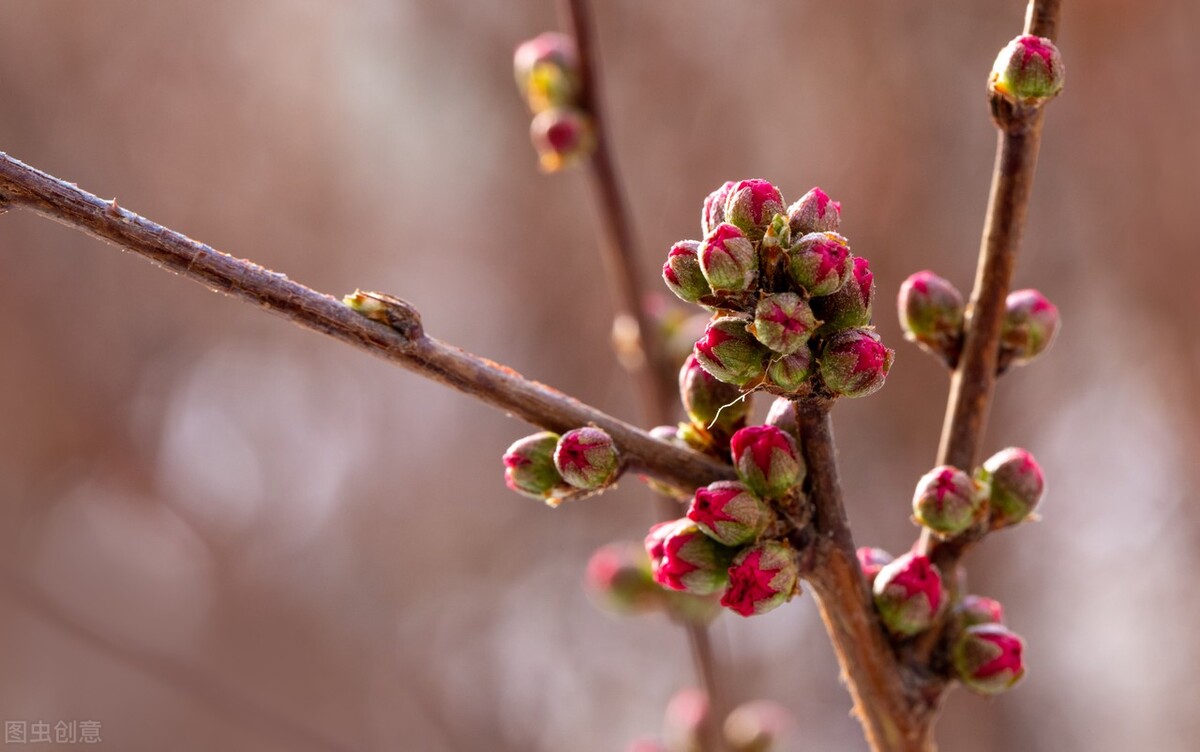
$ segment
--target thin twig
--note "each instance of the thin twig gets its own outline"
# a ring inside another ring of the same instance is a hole
[[[231,257],[38,170],[0,152],[0,196],[13,208],[27,209],[151,259],[159,265],[213,289],[250,302],[285,317],[306,328],[323,333],[469,395],[542,428],[559,432],[592,423],[610,433],[621,450],[627,469],[659,479],[685,493],[719,478],[733,478],[730,467],[699,454],[656,439],[645,432],[536,381],[528,380],[511,369],[424,335],[414,310],[408,332],[367,319],[336,300],[253,263]]]

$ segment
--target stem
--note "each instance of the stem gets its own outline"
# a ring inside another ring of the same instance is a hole
[[[695,452],[676,447],[541,383],[524,378],[511,369],[424,335],[416,312],[408,308],[406,325],[399,328],[375,322],[353,311],[335,299],[246,260],[236,259],[155,223],[0,153],[0,196],[13,208],[27,209],[144,256],[162,266],[213,289],[247,301],[285,317],[302,326],[327,335],[395,363],[422,376],[444,384],[545,429],[560,432],[591,423],[607,431],[618,444],[628,469],[654,477],[690,495],[696,487],[734,475],[730,467]]]
[[[856,551],[842,499],[828,403],[796,402],[796,411],[802,439],[801,446],[809,472],[810,494],[815,509],[816,561],[806,576],[817,597],[821,613],[854,704],[854,712],[861,724],[870,747],[877,752],[922,752],[927,749],[926,729],[911,709],[914,705],[905,686],[905,674],[878,620],[866,580],[857,562]]]

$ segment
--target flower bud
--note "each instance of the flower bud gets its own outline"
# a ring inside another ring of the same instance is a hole
[[[785,355],[791,354],[804,347],[818,323],[809,306],[799,295],[789,292],[765,295],[757,305],[751,331],[758,341],[773,351]]]
[[[913,499],[914,518],[917,522],[942,537],[952,537],[964,531],[972,525],[983,509],[984,497],[974,480],[965,471],[949,466],[938,466],[919,479]]]
[[[880,570],[895,559],[892,555],[883,549],[871,547],[859,547],[856,552],[859,565],[869,584],[873,584]]]
[[[815,187],[788,208],[787,216],[792,233],[796,235],[803,235],[816,232],[836,232],[840,223],[840,203],[831,200],[820,187]]]
[[[898,297],[898,309],[900,324],[907,339],[949,362],[956,361],[962,335],[964,319],[964,303],[961,294],[953,284],[930,271],[926,270],[912,274],[902,283]]]
[[[958,677],[969,689],[982,694],[996,694],[1011,688],[1024,676],[1023,655],[1024,641],[1016,634],[999,624],[979,624],[964,629],[955,642],[952,652],[952,661]]]
[[[873,274],[870,270],[868,261],[861,257],[852,257],[852,267],[850,277],[840,289],[828,295],[812,299],[813,312],[824,322],[818,331],[823,336],[844,329],[869,326],[871,322],[874,291]]]
[[[765,613],[783,604],[799,592],[799,569],[794,550],[786,543],[779,541],[766,541],[752,547],[744,549],[735,558],[728,572],[729,583],[721,600],[722,605],[744,616],[748,616]]]
[[[566,432],[558,441],[554,454],[554,463],[563,479],[576,488],[595,490],[610,484],[616,477],[619,465],[618,452],[612,439],[604,430],[594,427],[585,427]]]
[[[546,32],[519,45],[514,52],[514,72],[517,84],[522,96],[526,99],[532,112],[536,114],[552,107],[573,106],[577,104],[580,90],[578,54],[573,38],[568,35],[556,32]]]
[[[783,736],[792,730],[796,725],[794,717],[786,708],[775,702],[764,700],[757,700],[742,704],[733,710],[726,719],[724,726],[724,735],[733,752],[767,752]]]
[[[759,179],[751,179],[738,182],[730,188],[724,208],[724,221],[735,225],[749,236],[756,239],[761,238],[766,228],[776,214],[785,212],[783,197],[778,189],[768,181]]]
[[[782,498],[805,477],[806,467],[798,452],[795,440],[781,429],[771,426],[762,425],[743,428],[734,434],[730,443],[733,462],[740,479],[755,492],[765,498]]]
[[[687,512],[687,518],[695,522],[704,533],[718,542],[728,546],[737,546],[753,541],[765,530],[771,521],[772,515],[769,507],[746,486],[737,481],[718,481],[697,490]]]
[[[798,443],[800,434],[794,404],[789,398],[779,397],[772,402],[765,419],[765,424],[778,428],[786,432]]]
[[[764,374],[768,351],[746,330],[747,320],[735,317],[720,317],[710,322],[703,337],[695,344],[694,354],[704,369],[722,382],[742,386]]]
[[[590,154],[594,147],[594,135],[590,118],[580,111],[568,108],[552,108],[541,111],[531,122],[531,139],[539,157],[539,167],[546,172],[554,172],[571,165]]]
[[[699,241],[685,240],[673,245],[668,254],[667,260],[662,269],[662,276],[669,289],[679,298],[685,302],[694,303],[703,297],[711,294],[712,290],[704,276],[699,263],[698,252],[700,245]]]
[[[732,552],[704,534],[696,524],[684,518],[657,524],[651,528],[645,542],[646,550],[650,558],[654,580],[665,587],[698,595],[712,594],[724,587],[728,578],[728,568]]]
[[[989,623],[1002,624],[1004,619],[1003,607],[999,601],[988,597],[970,594],[963,597],[956,610],[963,626],[965,627]]]
[[[684,410],[691,421],[724,441],[745,424],[750,408],[750,400],[742,398],[740,390],[735,386],[720,381],[701,366],[695,355],[688,355],[679,373],[679,390]]]
[[[986,460],[978,472],[979,479],[987,488],[991,529],[996,529],[1016,524],[1025,520],[1031,515],[1042,497],[1045,485],[1042,470],[1031,453],[1023,448],[1005,448]]]
[[[1031,35],[1023,35],[1012,40],[998,54],[989,78],[989,84],[992,90],[1011,100],[1026,103],[1034,103],[1047,100],[1057,95],[1064,86],[1065,68],[1059,51],[1050,39]]]
[[[1050,347],[1059,328],[1060,319],[1057,307],[1038,291],[1033,289],[1015,290],[1007,296],[1005,316],[1001,335],[1002,357],[1012,364],[1025,365]]]
[[[702,233],[707,236],[721,224],[725,222],[725,204],[736,183],[732,181],[728,181],[708,195],[704,202],[701,220]]]
[[[557,434],[546,431],[521,438],[508,447],[502,458],[505,469],[505,480],[507,487],[516,492],[536,499],[547,500],[568,489],[554,463],[554,452],[559,439]]]
[[[644,613],[655,610],[663,605],[663,591],[655,582],[652,575],[649,560],[643,548],[636,543],[623,541],[606,545],[596,550],[589,560],[585,573],[585,584],[587,589],[600,604],[611,611],[622,614]]]
[[[758,272],[758,258],[753,245],[743,232],[732,224],[725,223],[717,226],[703,241],[698,250],[700,268],[711,289],[716,292],[743,292],[753,288]]]
[[[908,552],[884,566],[875,578],[873,586],[875,605],[885,626],[893,634],[904,637],[914,635],[928,628],[932,623],[940,607],[942,598],[942,587],[940,575],[927,557]]]
[[[851,255],[847,240],[834,232],[815,232],[802,236],[788,252],[788,270],[794,282],[801,287],[811,296],[821,296],[830,294],[840,289],[850,276],[852,270]]]
[[[710,708],[707,696],[703,691],[697,688],[688,687],[677,692],[668,702],[664,715],[663,734],[667,749],[678,752],[701,752],[702,729],[707,722]]]
[[[894,352],[885,346],[874,331],[863,328],[843,330],[827,340],[819,359],[820,372],[827,388],[835,394],[848,397],[862,397],[873,393],[883,386],[894,359]]]
[[[774,358],[768,364],[767,375],[769,382],[784,392],[792,394],[798,394],[806,384],[812,371],[812,355],[810,349],[806,345],[791,355]]]

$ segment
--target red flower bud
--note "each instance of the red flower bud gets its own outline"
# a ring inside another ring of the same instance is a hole
[[[700,245],[698,252],[700,268],[712,290],[718,293],[736,293],[751,290],[757,278],[758,270],[758,257],[753,245],[743,232],[732,224],[725,223],[717,226]]]
[[[789,261],[788,270],[794,282],[801,287],[811,296],[828,295],[838,290],[849,279],[852,269],[850,249],[845,238],[833,232],[816,232],[802,236],[788,252]]]
[[[927,557],[912,553],[908,553],[897,558],[880,570],[874,581],[873,588],[876,607],[884,624],[891,633],[900,636],[912,636],[928,628],[936,617],[942,601],[942,587],[940,575]]]
[[[726,719],[724,726],[725,737],[734,752],[767,752],[782,737],[793,729],[796,724],[794,717],[786,708],[775,702],[764,700],[757,700],[742,704],[733,710]]]
[[[649,612],[662,607],[664,591],[654,581],[646,552],[636,542],[617,542],[601,547],[594,552],[589,560],[585,573],[585,583],[588,590],[601,605],[617,613],[628,614]]]
[[[578,110],[557,107],[541,111],[531,122],[531,139],[539,157],[539,167],[546,172],[555,172],[574,163],[591,154],[595,144],[591,121],[587,115]]]
[[[880,570],[895,559],[892,555],[883,549],[871,547],[859,547],[856,551],[857,558],[861,569],[869,584],[873,584]]]
[[[763,375],[769,351],[759,343],[746,329],[748,321],[735,317],[721,317],[710,322],[703,337],[696,343],[694,353],[703,368],[722,382],[742,386]]]
[[[704,203],[701,220],[702,233],[707,236],[721,224],[725,222],[725,204],[736,183],[732,181],[727,181],[720,187],[709,194]]]
[[[785,432],[773,426],[761,425],[743,428],[734,434],[730,443],[733,463],[741,480],[754,491],[765,498],[782,498],[805,477],[806,468],[793,438]]]
[[[999,624],[979,624],[964,629],[955,642],[952,652],[952,659],[958,677],[969,689],[982,694],[997,694],[1010,688],[1018,682],[1024,674],[1023,656],[1024,642],[1018,635]]]
[[[724,587],[727,581],[731,551],[705,535],[695,523],[685,518],[658,524],[651,528],[645,542],[645,548],[650,558],[653,577],[659,584],[672,589],[686,591],[696,595],[706,595],[714,593]]]
[[[939,466],[925,474],[918,482],[913,499],[913,508],[916,521],[942,537],[952,537],[964,531],[972,525],[980,515],[983,509],[984,497],[976,483],[966,472],[950,466]]]
[[[786,543],[779,541],[767,541],[744,550],[738,554],[728,572],[729,584],[721,600],[722,605],[744,616],[748,616],[765,613],[783,604],[799,592],[799,569],[794,550]]]
[[[803,348],[816,328],[818,323],[809,305],[796,293],[785,292],[765,295],[756,306],[754,321],[750,330],[760,342],[774,352],[789,355]]]
[[[950,364],[957,359],[961,343],[965,308],[962,296],[953,284],[930,271],[926,270],[912,274],[902,283],[898,298],[898,308],[900,323],[906,338]]]
[[[997,600],[983,596],[970,594],[964,596],[956,609],[963,626],[970,626],[989,623],[1002,624],[1004,619],[1003,605]]]
[[[1038,291],[1033,289],[1024,289],[1011,292],[1006,299],[1006,309],[1001,338],[1001,357],[1004,362],[1024,366],[1050,347],[1060,326],[1060,319],[1057,307]]]
[[[1041,500],[1045,485],[1043,473],[1033,455],[1024,449],[1012,447],[1002,450],[986,460],[978,472],[979,480],[987,487],[991,528],[996,529],[1020,523],[1028,518]]]
[[[699,241],[683,240],[673,245],[668,254],[667,260],[662,269],[662,276],[669,289],[684,302],[694,303],[704,296],[710,295],[712,291],[701,269],[698,256]]]
[[[1024,34],[1014,39],[999,52],[989,79],[989,85],[993,91],[1011,100],[1026,103],[1033,103],[1047,100],[1055,96],[1062,90],[1065,78],[1065,68],[1059,51],[1050,39]]]
[[[792,234],[803,235],[816,232],[836,232],[840,223],[840,203],[831,200],[820,187],[815,187],[788,208],[788,218]]]
[[[570,490],[555,467],[553,456],[559,439],[559,435],[547,431],[524,437],[513,443],[505,452],[502,459],[505,469],[505,483],[512,490],[535,499],[548,500]]]
[[[878,391],[883,386],[894,359],[894,352],[885,346],[877,334],[872,330],[860,328],[842,331],[827,340],[819,359],[820,372],[827,388],[835,394],[848,397],[862,397]]]
[[[687,518],[695,522],[704,533],[718,542],[728,546],[738,546],[755,540],[770,524],[772,517],[771,509],[744,484],[734,481],[718,481],[696,491],[687,513]]]
[[[741,392],[736,386],[719,381],[701,366],[695,355],[688,355],[679,373],[679,389],[684,410],[693,423],[703,428],[723,445],[731,435],[745,424],[751,400],[742,398]]]
[[[554,463],[560,475],[572,486],[587,490],[599,489],[611,483],[616,477],[619,465],[619,457],[612,438],[603,430],[595,427],[585,427],[566,432],[558,441],[554,454]]]
[[[775,215],[785,211],[783,197],[777,188],[768,181],[759,179],[751,179],[737,182],[729,191],[724,208],[724,221],[735,225],[752,238],[761,238],[765,229]]]
[[[813,312],[824,322],[818,331],[823,337],[843,329],[868,326],[871,322],[874,291],[873,275],[865,258],[853,257],[850,277],[840,289],[828,295],[814,298],[812,302]]]
[[[793,394],[801,394],[809,379],[812,372],[813,360],[810,348],[806,345],[793,354],[774,358],[768,364],[767,375],[768,381],[784,393]]]
[[[557,32],[546,32],[519,45],[514,52],[514,73],[519,90],[528,103],[532,112],[536,114],[552,107],[577,106],[580,89],[578,56],[573,37]]]

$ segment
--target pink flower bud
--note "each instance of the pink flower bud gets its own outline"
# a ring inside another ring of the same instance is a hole
[[[759,179],[751,179],[738,182],[729,191],[724,208],[724,221],[735,225],[749,236],[756,239],[761,238],[765,229],[775,215],[785,212],[783,197],[777,188],[768,181]]]
[[[589,560],[585,573],[585,585],[596,601],[609,610],[623,614],[645,613],[662,607],[664,591],[655,582],[652,576],[649,560],[643,548],[636,543],[623,541],[606,545],[596,550]]]
[[[772,514],[770,508],[746,486],[737,481],[718,481],[696,491],[687,513],[687,518],[695,522],[704,533],[718,542],[728,546],[737,546],[753,541],[764,531],[771,522]]]
[[[982,694],[997,694],[1010,688],[1018,682],[1024,674],[1023,656],[1024,642],[1018,635],[999,624],[979,624],[964,629],[955,642],[952,652],[953,665],[959,678],[969,689]]]
[[[1011,292],[1006,299],[1006,311],[1001,334],[1002,359],[1016,365],[1025,365],[1050,347],[1060,326],[1060,319],[1057,307],[1038,291],[1033,289],[1024,289]]]
[[[722,382],[742,386],[764,374],[768,352],[746,329],[748,321],[735,317],[721,317],[710,322],[703,337],[696,343],[694,353],[703,368]]]
[[[720,187],[709,194],[704,203],[701,220],[702,233],[707,236],[721,224],[725,222],[725,204],[736,183],[732,181],[727,181]]]
[[[724,587],[728,578],[728,568],[732,552],[705,535],[696,524],[684,518],[654,525],[645,540],[645,547],[650,559],[654,580],[665,587],[698,595],[712,594]]]
[[[766,752],[771,749],[779,739],[791,731],[796,725],[794,717],[786,708],[778,703],[766,700],[755,700],[741,705],[734,709],[727,718],[724,725],[724,734],[733,752]]]
[[[545,500],[556,496],[568,489],[555,466],[553,457],[559,438],[557,434],[548,431],[527,436],[516,441],[505,452],[502,459],[505,469],[505,483],[511,490],[536,499]]]
[[[721,444],[727,443],[729,437],[744,425],[751,406],[749,399],[743,399],[740,391],[736,386],[719,381],[702,367],[695,355],[688,355],[679,373],[679,387],[682,404],[687,415],[694,424],[703,428]]]
[[[719,293],[744,292],[753,288],[758,275],[758,257],[753,245],[743,232],[733,225],[725,223],[717,226],[700,245],[698,252],[700,268],[712,290]]]
[[[1050,39],[1024,34],[1014,39],[999,52],[988,82],[992,90],[1011,100],[1027,103],[1045,101],[1055,96],[1062,90],[1065,77],[1065,68],[1059,51]]]
[[[662,270],[663,279],[670,290],[684,302],[694,303],[704,296],[710,295],[712,291],[701,269],[698,256],[699,242],[691,240],[678,241],[672,246]]]
[[[558,441],[554,454],[554,463],[563,479],[576,488],[591,490],[602,488],[615,480],[619,466],[619,457],[613,440],[604,430],[593,427],[585,427],[566,432]]]
[[[772,402],[765,419],[765,424],[781,429],[790,435],[794,440],[799,441],[800,432],[794,404],[789,398],[779,397]]]
[[[751,330],[757,340],[773,351],[785,355],[792,354],[805,346],[809,338],[817,327],[818,323],[809,306],[798,294],[788,292],[765,295],[756,306],[754,320]]]
[[[926,270],[912,274],[902,283],[898,298],[898,310],[900,323],[906,338],[949,363],[956,362],[961,344],[965,309],[962,296],[953,284],[930,271]]]
[[[811,296],[823,296],[837,291],[850,277],[852,270],[851,256],[848,241],[840,235],[830,232],[815,232],[802,236],[788,252],[789,261],[788,270],[794,282],[801,287]]]
[[[800,199],[789,207],[787,215],[792,233],[796,235],[803,235],[816,232],[837,232],[840,222],[840,203],[831,200],[825,192],[818,187],[814,187]]]
[[[1004,449],[986,460],[978,472],[979,480],[987,488],[991,529],[996,529],[1020,523],[1028,518],[1037,506],[1044,492],[1045,483],[1042,471],[1032,454],[1025,449],[1012,447]]]
[[[859,547],[856,551],[857,558],[861,569],[869,584],[873,584],[878,574],[882,568],[893,561],[894,557],[883,549],[871,547]]]
[[[970,594],[963,597],[956,610],[963,626],[970,626],[989,623],[1002,624],[1004,619],[1003,607],[999,601],[988,597]]]
[[[682,752],[701,749],[700,744],[703,728],[707,722],[710,709],[707,695],[699,688],[687,687],[677,692],[668,702],[664,715],[663,734],[667,749]]]
[[[952,537],[964,531],[972,525],[983,511],[984,497],[976,483],[965,471],[949,466],[938,466],[919,479],[913,499],[914,517],[916,521],[942,537]]]
[[[850,277],[840,289],[826,296],[813,298],[812,305],[814,314],[824,322],[818,331],[821,335],[826,336],[842,329],[867,326],[871,323],[874,292],[873,274],[870,270],[868,261],[860,257],[852,257],[852,268]]]
[[[738,475],[744,483],[761,496],[776,499],[786,496],[790,490],[805,478],[806,468],[793,438],[785,432],[773,426],[761,425],[743,428],[734,434],[730,443],[733,462]]]
[[[813,360],[810,348],[806,345],[793,354],[771,359],[768,365],[767,374],[768,381],[784,393],[791,394],[802,394],[812,372]]]
[[[827,388],[836,395],[851,397],[862,397],[873,393],[883,386],[894,359],[894,352],[885,346],[874,331],[862,328],[841,331],[827,340],[819,359],[820,372]]]
[[[577,104],[580,91],[578,55],[573,37],[557,32],[546,32],[519,45],[514,52],[514,73],[519,90],[535,114],[553,107],[571,107]]]
[[[891,633],[900,636],[912,636],[928,628],[936,617],[942,601],[942,587],[940,575],[927,557],[910,552],[899,557],[882,568],[874,580],[873,588],[876,607],[884,624]]]
[[[752,547],[744,549],[735,558],[728,572],[729,583],[721,600],[722,605],[744,616],[748,616],[765,613],[776,608],[789,600],[799,592],[799,569],[794,550],[786,543],[779,541],[766,541]]]
[[[555,172],[573,164],[592,153],[594,146],[594,135],[590,118],[580,111],[568,108],[552,108],[541,111],[531,122],[531,139],[539,157],[539,167],[546,172]]]

